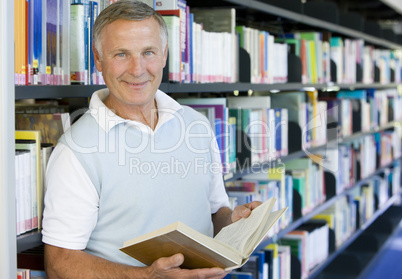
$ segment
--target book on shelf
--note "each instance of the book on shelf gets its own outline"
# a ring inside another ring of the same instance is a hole
[[[43,279],[47,278],[46,275],[45,271],[34,270],[23,268],[18,268],[17,271],[17,279]]]
[[[278,243],[272,243],[267,246],[266,246],[264,250],[265,252],[265,258],[268,259],[267,261],[270,266],[269,267],[268,274],[272,276],[268,278],[280,278],[280,260],[278,250],[279,252],[279,247]]]
[[[200,233],[180,222],[177,222],[157,230],[125,242],[121,250],[134,258],[147,265],[151,264],[160,257],[164,257],[171,256],[177,253],[182,253],[184,256],[183,268],[195,268],[218,267],[228,270],[237,268],[245,264],[254,250],[264,238],[268,231],[287,209],[287,207],[271,213],[275,201],[274,197],[253,210],[250,216],[242,219],[225,227],[213,238]]]
[[[14,24],[15,50],[14,54],[15,68],[15,74],[14,81],[16,85],[26,85],[28,81],[27,75],[28,61],[28,32],[27,28],[29,19],[29,12],[27,2],[20,0],[16,0],[14,7]]]
[[[251,120],[255,122],[251,124],[248,130],[247,127],[247,119],[242,120],[243,125],[242,128],[247,135],[254,138],[252,145],[256,145],[257,143],[259,149],[257,153],[258,159],[256,159],[260,162],[268,161],[276,157],[275,138],[276,131],[275,126],[275,115],[273,109],[270,109],[271,105],[271,100],[270,96],[258,96],[250,97],[239,96],[235,97],[228,97],[228,106],[232,111],[232,115],[236,115],[246,113],[250,110],[250,116],[254,115]],[[246,109],[242,112],[235,112],[236,109]],[[241,129],[240,125],[237,129]]]
[[[264,172],[254,173],[243,176],[241,180],[229,181],[225,184],[229,197],[235,197],[239,205],[257,200],[265,201],[273,197],[278,201],[275,205],[273,210],[276,210],[282,207],[288,207],[289,210],[286,211],[282,217],[273,227],[268,234],[269,237],[279,232],[280,228],[285,228],[293,219],[293,191],[292,189],[293,185],[290,176],[286,175],[283,181],[282,175],[275,176],[272,174],[270,179],[265,170]]]
[[[280,275],[279,278],[290,279],[291,277],[291,251],[289,246],[279,245],[278,246],[278,256],[280,264],[279,271]]]
[[[222,72],[224,82],[236,82],[238,74],[238,63],[237,59],[238,51],[237,36],[235,31],[236,17],[236,10],[233,8],[218,8],[214,7],[213,9],[209,8],[192,8],[191,12],[194,16],[194,22],[202,25],[203,30],[207,32],[224,33],[230,34],[228,36],[221,34],[226,38],[224,46],[224,53],[225,57],[221,57],[223,61],[218,61],[224,69]]]
[[[273,53],[276,54],[272,57],[274,60],[273,64],[276,65],[271,68],[273,72],[273,83],[286,83],[288,80],[288,45],[283,43],[274,43],[273,45]],[[260,61],[260,65],[264,62]],[[267,51],[272,51],[272,50],[267,49],[269,50]]]
[[[42,212],[42,181],[41,158],[41,148],[40,131],[15,131],[15,140],[28,140],[35,141],[35,151],[34,149],[35,157],[35,162],[36,166],[34,175],[36,176],[36,181],[35,185],[36,189],[32,189],[32,193],[36,193],[36,200],[34,204],[36,203],[37,219],[37,228],[39,229],[41,228]]]
[[[37,172],[36,173],[37,163],[36,157],[38,153],[35,140],[20,140],[16,139],[15,148],[17,151],[25,150],[29,152],[29,160],[24,160],[18,175],[22,174],[19,181],[23,183],[16,186],[19,187],[19,194],[20,214],[23,214],[25,222],[24,229],[20,232],[29,231],[38,227],[37,191],[38,187]],[[29,180],[25,179],[29,176]]]
[[[31,194],[31,154],[29,150],[22,149],[24,150],[16,150],[15,155],[15,191],[16,195],[15,199],[16,217],[16,234],[19,235],[31,229],[32,229],[32,210],[31,203],[32,205]]]
[[[156,0],[138,0],[141,2],[145,3],[149,6],[155,9],[156,5]],[[108,0],[108,3],[107,4],[109,5],[119,1],[120,0]],[[158,3],[159,5],[161,1],[158,1]]]
[[[84,4],[72,4],[70,10],[70,14],[71,26],[70,30],[71,34],[71,47],[70,51],[71,55],[70,65],[71,83],[85,84],[85,31],[85,8]]]
[[[189,106],[195,109],[202,108],[211,107],[215,109],[215,125],[212,126],[215,132],[215,135],[219,149],[224,173],[228,173],[235,168],[235,161],[228,161],[232,158],[230,156],[231,152],[227,152],[230,148],[229,143],[231,142],[229,138],[231,133],[229,132],[231,131],[229,123],[229,113],[228,109],[226,105],[226,98],[204,98],[200,99],[196,98],[181,98],[177,99],[180,104]]]
[[[182,59],[181,54],[181,43],[180,45],[181,28],[180,19],[182,11],[179,8],[174,10],[158,10],[162,17],[165,21],[167,26],[168,32],[168,37],[169,45],[168,54],[169,80],[173,82],[181,82],[181,63]]]
[[[16,113],[15,116],[16,130],[36,130],[40,131],[41,139],[41,143],[52,143],[55,147],[60,137],[70,126],[70,122],[69,113]]]
[[[287,234],[278,241],[280,245],[287,246],[291,246],[291,254],[299,260],[301,265],[300,268],[301,278],[308,278],[308,274],[309,270],[308,267],[309,263],[308,250],[307,252],[308,246],[308,232],[300,230],[301,231],[292,231]]]
[[[47,165],[52,151],[53,151],[54,145],[51,143],[41,143],[41,151],[42,177],[42,196],[43,198],[46,191],[46,184],[45,182]]]
[[[333,81],[339,83],[344,83],[344,73],[343,68],[344,70],[343,53],[343,42],[342,38],[338,37],[332,37],[330,40],[330,46],[331,60],[333,60],[336,66],[336,80]]]
[[[256,253],[249,257],[249,259],[245,264],[241,266],[239,270],[243,272],[247,272],[252,274],[252,278],[260,278],[259,267],[259,256],[256,254],[259,252],[256,252]]]
[[[285,108],[276,108],[278,109],[274,109],[275,119],[275,147],[277,154],[278,157],[285,156],[288,154],[288,110]]]
[[[309,121],[311,121],[312,117],[311,109],[312,105],[309,99],[307,98],[306,93],[300,92],[285,92],[287,93],[275,94],[271,95],[271,100],[272,108],[279,109],[287,109],[287,122],[292,122],[297,123],[300,128],[302,135],[300,139],[302,143],[301,147],[309,145],[312,141],[312,133],[308,126]],[[290,130],[288,135],[290,136],[294,135],[294,131]]]
[[[327,222],[323,220],[314,219],[307,222],[298,227],[296,231],[306,231],[308,240],[307,239],[308,248],[307,246],[308,264],[308,269],[311,270],[317,265],[322,262],[328,257],[329,243],[329,228]]]
[[[250,272],[234,271],[225,276],[224,279],[252,279],[256,277],[253,277],[253,273]]]
[[[186,73],[189,72],[189,64],[188,58],[186,55],[186,42],[188,38],[187,33],[189,30],[187,22],[187,4],[185,0],[161,0],[156,2],[155,8],[159,12],[163,10],[180,10],[180,50],[181,56],[180,63],[181,61],[180,68],[180,82],[190,82],[185,78],[187,78]]]
[[[285,169],[296,179],[293,179],[294,187],[300,194],[302,198],[302,203],[305,206],[301,208],[304,214],[309,212],[315,207],[322,202],[325,198],[325,193],[323,187],[323,169],[318,166],[314,163],[312,159],[308,158],[299,158],[286,162],[285,163]],[[302,192],[304,187],[304,193]]]

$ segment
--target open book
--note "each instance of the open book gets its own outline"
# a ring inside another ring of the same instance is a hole
[[[255,209],[252,212],[248,218],[244,218],[223,228],[214,238],[204,235],[180,222],[177,222],[136,238],[126,241],[120,250],[146,265],[150,265],[156,260],[161,257],[168,257],[181,252],[184,256],[184,264],[180,267],[189,269],[211,267],[219,267],[228,270],[234,269],[239,267],[246,263],[249,257],[254,250],[264,238],[268,231],[286,210],[286,208],[273,212],[271,212],[276,200],[275,198],[271,198]]]

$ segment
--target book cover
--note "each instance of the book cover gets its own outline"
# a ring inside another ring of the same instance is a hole
[[[270,199],[252,211],[251,215],[225,227],[213,238],[200,233],[180,222],[177,222],[152,232],[125,242],[121,250],[136,259],[147,265],[149,265],[159,258],[173,255],[177,253],[182,253],[185,259],[182,268],[220,267],[229,270],[237,268],[245,264],[254,250],[263,239],[266,234],[273,225],[277,221],[287,208],[271,212],[276,199]]]

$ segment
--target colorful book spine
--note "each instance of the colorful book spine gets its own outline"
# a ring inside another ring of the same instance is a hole
[[[71,83],[74,84],[74,83],[83,84],[85,83],[85,35],[84,30],[85,22],[84,18],[85,14],[85,8],[83,4],[72,4],[70,12],[71,14],[70,21],[71,19],[71,38],[70,61],[70,65]]]

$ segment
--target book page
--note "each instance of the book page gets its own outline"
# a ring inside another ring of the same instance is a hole
[[[267,221],[261,225],[262,230],[261,230],[260,234],[255,233],[252,238],[246,245],[244,249],[244,253],[243,256],[248,256],[254,251],[264,238],[267,233],[269,230],[282,215],[288,208],[287,207],[271,213],[268,217]]]
[[[263,227],[260,228],[262,222],[264,227],[267,219],[271,211],[276,200],[275,198],[271,198],[255,209],[252,212],[248,218],[243,218],[223,228],[214,238],[218,240],[227,244],[231,246],[244,255],[246,253],[244,250],[248,242],[253,238],[255,234],[261,232]]]

